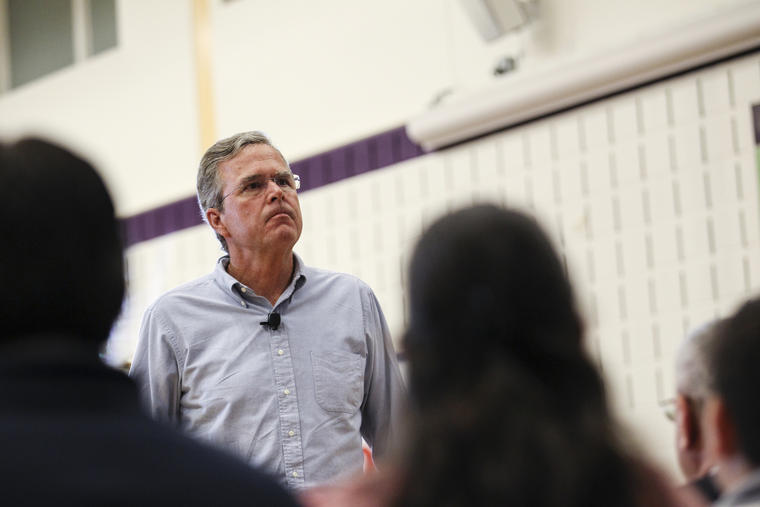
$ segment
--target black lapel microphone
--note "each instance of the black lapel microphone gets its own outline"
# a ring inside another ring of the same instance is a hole
[[[272,312],[267,315],[267,320],[260,322],[260,325],[267,327],[273,330],[277,330],[280,324],[281,320],[280,314],[276,312]]]

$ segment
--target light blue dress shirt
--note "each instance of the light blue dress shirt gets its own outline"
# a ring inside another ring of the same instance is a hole
[[[189,433],[229,450],[252,464],[272,472],[291,488],[300,489],[329,481],[339,475],[362,470],[361,436],[370,444],[376,457],[382,457],[399,433],[399,416],[406,402],[406,394],[387,325],[377,299],[370,288],[354,276],[306,267],[296,255],[293,280],[273,307],[267,299],[257,295],[226,272],[229,257],[220,258],[213,273],[172,290],[160,297],[145,313],[130,374],[138,383],[142,398],[155,418],[176,424]],[[276,331],[261,324],[273,310],[279,313],[282,321]]]

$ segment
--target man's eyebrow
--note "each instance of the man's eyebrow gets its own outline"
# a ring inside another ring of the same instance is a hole
[[[291,171],[279,171],[274,174],[270,176],[266,176],[259,174],[255,174],[246,176],[241,179],[238,184],[238,187],[244,186],[250,183],[260,181],[272,177],[276,177],[291,176]]]
[[[249,175],[244,177],[239,181],[238,186],[243,186],[249,183],[259,181],[263,179],[262,175],[253,174],[255,175]]]

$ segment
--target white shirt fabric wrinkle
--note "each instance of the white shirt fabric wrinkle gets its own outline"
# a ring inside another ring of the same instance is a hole
[[[374,455],[381,457],[398,434],[399,417],[406,395],[387,325],[375,295],[368,286],[354,276],[306,267],[296,255],[293,280],[274,306],[225,272],[229,257],[220,258],[213,273],[165,293],[146,312],[130,374],[137,382],[143,399],[154,417],[178,425],[189,433],[229,450],[253,465],[269,470],[291,488],[299,489],[333,480],[339,475],[362,470],[361,436],[372,446]],[[260,325],[273,310],[279,313],[282,321],[276,330]]]

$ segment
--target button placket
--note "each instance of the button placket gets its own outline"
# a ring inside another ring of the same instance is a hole
[[[292,357],[289,353],[289,346],[287,336],[281,329],[271,334],[270,348],[274,365],[275,383],[279,413],[279,423],[283,454],[283,463],[288,485],[292,487],[299,487],[304,484],[303,457],[302,443],[298,429],[300,428],[300,417],[297,396],[294,383],[295,379]]]

